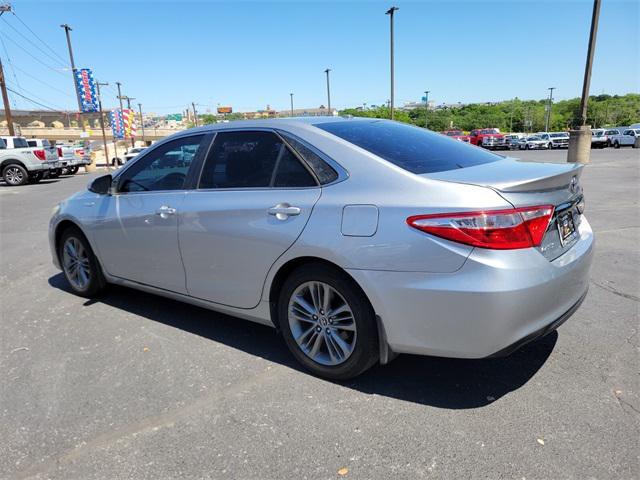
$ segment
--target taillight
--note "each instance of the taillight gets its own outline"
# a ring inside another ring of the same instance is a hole
[[[80,156],[84,156],[84,150],[82,149],[76,149],[75,152],[76,155]]]
[[[63,157],[63,155],[62,148],[60,147],[57,148],[58,157]]]
[[[33,150],[34,155],[40,160],[43,161],[47,160],[46,159],[46,154],[45,150],[39,149],[37,150]]]
[[[418,215],[407,218],[408,225],[419,230],[445,239],[481,248],[496,249],[519,249],[539,246],[543,238],[555,208],[550,205],[543,205],[510,209],[424,215]]]

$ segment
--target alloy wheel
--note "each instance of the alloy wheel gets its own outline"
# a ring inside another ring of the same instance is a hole
[[[20,168],[14,167],[8,167],[4,174],[6,182],[12,185],[21,185],[24,181],[24,174]]]
[[[74,237],[69,237],[66,241],[63,247],[63,266],[66,274],[69,281],[75,289],[82,291],[87,289],[91,279],[91,271],[88,253],[80,241]]]
[[[315,281],[301,284],[292,294],[288,306],[288,322],[294,339],[301,351],[308,357],[320,364],[328,366],[335,366],[344,363],[350,356],[355,348],[357,337],[357,330],[354,316],[350,306],[341,294],[331,286],[323,282]]]

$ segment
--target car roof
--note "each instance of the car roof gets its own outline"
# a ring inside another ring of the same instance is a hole
[[[338,122],[361,121],[368,121],[385,120],[376,118],[364,117],[326,116],[310,116],[306,117],[292,117],[248,120],[235,120],[224,123],[211,124],[187,130],[191,133],[243,128],[285,128],[288,126],[308,126],[323,123]]]

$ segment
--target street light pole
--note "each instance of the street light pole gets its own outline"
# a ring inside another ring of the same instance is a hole
[[[393,20],[395,11],[400,9],[397,7],[393,6],[385,13],[390,16],[390,117],[392,121],[394,118],[394,24]]]
[[[590,159],[591,135],[590,128],[587,124],[587,108],[593,60],[595,49],[598,26],[600,11],[601,0],[594,0],[587,56],[584,77],[580,109],[580,125],[577,130],[570,131],[570,139],[567,158],[567,161],[571,163],[589,163]]]
[[[294,94],[292,93],[290,93],[290,109],[291,115],[293,118],[294,114],[294,107],[293,98]]]
[[[545,132],[549,132],[549,126],[550,122],[552,105],[553,97],[553,90],[557,87],[548,87],[549,93],[547,109],[545,123]]]
[[[427,122],[428,104],[428,93],[429,95],[430,91],[425,91],[425,129],[427,129]]]
[[[102,83],[96,80],[97,93],[98,97],[99,115],[103,141],[105,152],[105,163],[108,169],[110,169],[109,163],[109,159],[105,128],[105,124],[103,116],[103,110],[102,103],[101,99],[100,86],[105,86],[109,85],[108,82]]]
[[[140,119],[141,130],[142,136],[142,142],[146,144],[145,134],[144,127],[143,117],[142,108],[142,104],[140,103],[138,103]]]
[[[331,115],[331,108],[330,91],[330,87],[329,72],[332,70],[328,68],[325,71],[326,75],[327,91],[327,100],[328,104],[327,108],[328,108],[329,115]]]

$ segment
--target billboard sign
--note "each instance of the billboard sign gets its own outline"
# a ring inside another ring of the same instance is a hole
[[[80,100],[81,110],[84,113],[98,112],[98,101],[96,91],[96,87],[91,70],[86,68],[81,69],[76,69],[75,73],[76,87],[77,93]]]
[[[232,107],[230,106],[221,106],[217,107],[217,113],[220,114],[228,114],[232,113]]]

